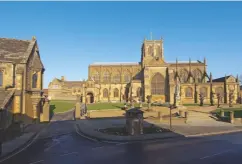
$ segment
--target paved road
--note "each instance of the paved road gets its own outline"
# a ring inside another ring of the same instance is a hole
[[[43,131],[37,141],[28,148],[12,158],[2,163],[7,164],[81,164],[79,163],[88,164],[134,164],[162,164],[160,163],[169,164],[225,164],[234,162],[237,163],[241,163],[242,143],[242,133],[238,133],[200,138],[187,139],[187,138],[176,140],[178,139],[172,139],[160,141],[154,141],[120,144],[112,144],[96,142],[88,140],[77,135],[75,131],[74,120],[66,120],[64,121],[58,121],[51,123],[45,131]]]

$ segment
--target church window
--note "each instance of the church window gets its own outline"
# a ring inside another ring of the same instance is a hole
[[[97,71],[93,76],[93,80],[98,83],[100,79],[99,73]]]
[[[192,72],[192,73],[194,80],[194,82],[199,83],[203,82],[202,81],[202,72],[198,69],[197,69]]]
[[[160,46],[157,46],[156,49],[156,56],[161,56],[160,51],[161,53]]]
[[[108,89],[104,88],[106,89],[103,89],[103,97],[106,98],[108,97]]]
[[[183,83],[187,83],[188,81],[188,71],[185,69],[183,69],[179,71],[180,82]]]
[[[113,82],[116,83],[120,83],[120,74],[115,74],[113,77]]]
[[[125,74],[127,75],[124,75],[124,82],[129,83],[131,80],[131,76],[129,74]]]
[[[116,87],[114,90],[114,97],[119,97],[119,91]]]
[[[153,48],[154,47],[150,46],[148,48],[148,53],[151,57],[153,54]]]
[[[142,95],[142,89],[139,87],[137,90],[137,91],[136,95],[137,93],[137,97],[141,97]]]
[[[192,88],[188,87],[189,88],[186,88],[185,92],[185,96],[188,97],[192,98],[193,96],[193,92]]]
[[[37,80],[38,76],[37,78],[37,73],[34,73],[32,76],[32,88],[37,88]]]
[[[103,82],[110,82],[110,73],[108,72],[104,72],[103,77]]]
[[[200,87],[200,94],[201,94],[205,97],[207,97],[207,88],[206,87],[202,87],[201,89]]]
[[[156,73],[154,77],[152,78],[151,85],[151,94],[154,95],[163,95],[164,93],[165,84],[165,80],[163,76],[159,73]]]

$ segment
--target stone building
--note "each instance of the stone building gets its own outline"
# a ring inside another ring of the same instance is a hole
[[[152,94],[152,101],[164,103],[166,102],[175,103],[175,100],[179,99],[180,103],[186,104],[195,103],[199,103],[199,97],[201,93],[204,97],[204,103],[210,103],[211,99],[213,99],[215,104],[217,100],[217,95],[219,92],[221,96],[220,98],[222,103],[228,103],[229,93],[232,92],[234,96],[233,103],[237,102],[239,94],[239,82],[238,78],[231,75],[216,79],[213,79],[211,73],[207,73],[207,66],[206,59],[203,61],[184,61],[166,62],[164,54],[163,40],[147,40],[145,39],[141,48],[141,61],[135,63],[129,62],[94,63],[89,65],[88,70],[88,80],[79,85],[80,92],[78,94],[82,95],[83,102],[87,101],[88,103],[99,102],[117,102],[130,101],[130,99],[138,101],[147,101],[146,97]],[[57,84],[64,80],[53,79]],[[179,94],[175,97],[175,90],[177,90]],[[64,90],[60,91],[58,92],[64,92]]]
[[[83,92],[83,86],[84,82],[82,81],[67,81],[63,75],[60,79],[56,78],[53,79],[52,82],[49,83],[48,88],[48,95],[51,99],[52,100],[76,100],[76,95],[78,94],[82,94]]]
[[[40,57],[39,49],[36,38],[34,37],[30,40],[21,40],[4,38],[0,38],[0,102],[1,106],[0,113],[0,128],[7,128],[12,122],[16,121],[33,122],[37,122],[41,121],[43,101],[42,97],[43,81],[43,77],[45,69]]]

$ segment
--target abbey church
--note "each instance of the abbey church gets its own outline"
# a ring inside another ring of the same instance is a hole
[[[174,103],[175,99],[175,92],[176,84],[179,83],[179,95],[181,103],[186,104],[199,103],[199,97],[202,93],[204,97],[204,103],[209,103],[213,95],[216,104],[218,92],[221,96],[221,103],[228,103],[229,99],[229,94],[233,93],[233,103],[236,103],[239,96],[239,82],[238,78],[231,75],[222,77],[217,79],[213,79],[212,74],[207,72],[206,58],[204,61],[192,61],[190,60],[185,62],[176,60],[177,61],[169,63],[165,61],[163,45],[163,39],[160,40],[144,40],[141,49],[141,61],[136,63],[129,62],[94,63],[89,65],[88,72],[88,81],[82,81],[70,82],[64,79],[54,79],[49,85],[49,95],[54,99],[58,99],[58,97],[70,97],[74,98],[78,94],[80,95],[83,102],[91,103],[98,102],[122,102],[130,100],[130,99],[138,101],[147,101],[146,97],[152,94],[152,102],[157,102],[166,103],[164,102]]]

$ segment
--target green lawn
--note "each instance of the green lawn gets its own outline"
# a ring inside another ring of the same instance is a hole
[[[88,104],[87,107],[88,110],[96,110],[111,109],[120,109],[124,107],[124,103],[96,103],[94,104]],[[135,104],[135,107],[139,107],[139,104]],[[142,105],[145,106],[145,104]]]
[[[67,111],[73,108],[74,108],[75,104],[75,101],[59,100],[51,100],[50,103],[50,109],[52,113],[58,113]]]
[[[196,104],[195,103],[193,104],[182,104],[185,106],[200,106],[200,103]],[[210,106],[210,104],[205,104],[202,106]]]
[[[212,112],[219,114],[217,115],[220,115],[221,110],[224,110],[224,115],[228,117],[229,116],[229,112],[232,111],[234,111],[234,117],[237,118],[242,118],[242,106],[238,107],[230,108],[218,108]]]

